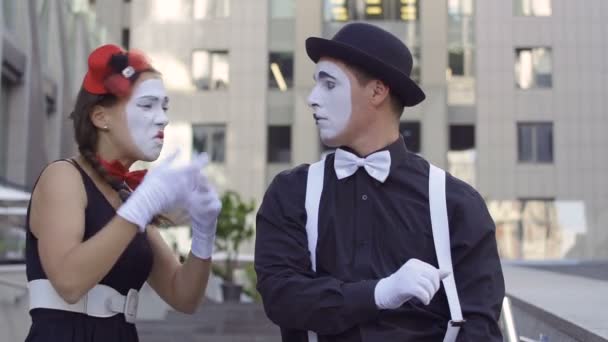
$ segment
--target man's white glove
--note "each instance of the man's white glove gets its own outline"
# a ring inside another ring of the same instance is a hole
[[[414,297],[419,299],[424,305],[428,305],[440,286],[440,281],[450,274],[444,271],[439,270],[429,264],[416,259],[409,259],[401,268],[391,275],[382,279],[377,283],[374,293],[376,305],[380,309],[397,309]]]
[[[192,241],[191,250],[192,254],[201,259],[207,259],[212,256],[217,226],[217,218],[221,210],[222,204],[216,192],[205,175],[200,175],[198,185],[194,192],[189,196],[187,207],[192,223]]]
[[[117,214],[126,220],[137,225],[140,232],[144,232],[146,227],[153,217],[164,212],[183,205],[187,200],[188,196],[193,192],[197,185],[199,175],[201,169],[206,162],[206,158],[198,157],[194,158],[190,163],[184,166],[177,167],[171,166],[178,153],[176,152],[163,161],[156,167],[148,171],[142,182],[130,196],[124,204],[117,210]]]

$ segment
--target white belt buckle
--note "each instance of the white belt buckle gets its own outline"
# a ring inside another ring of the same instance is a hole
[[[130,289],[126,297],[124,307],[124,314],[126,322],[134,324],[136,320],[137,311],[138,307],[138,291],[134,289]]]

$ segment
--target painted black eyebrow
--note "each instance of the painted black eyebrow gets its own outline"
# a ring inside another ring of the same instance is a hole
[[[169,98],[167,96],[161,97],[150,95],[146,95],[148,96],[142,96],[137,99],[140,100],[144,100],[157,101],[168,102],[169,100]]]
[[[329,78],[333,80],[336,80],[336,78],[328,73],[324,71],[320,71],[322,72],[319,72],[319,79]]]
[[[333,80],[335,80],[337,79],[333,76],[324,71],[320,71],[319,74],[319,79],[322,79],[329,78]],[[315,74],[313,74],[313,80],[317,81],[317,78]]]
[[[149,96],[142,96],[137,98],[137,100],[143,100],[152,101],[157,102],[155,101],[160,101],[160,98],[157,96],[147,95]]]

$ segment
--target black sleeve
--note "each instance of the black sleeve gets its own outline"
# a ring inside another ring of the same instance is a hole
[[[458,180],[448,177],[448,203],[453,202],[452,211],[450,215],[450,225],[454,273],[456,285],[464,318],[466,323],[460,332],[457,341],[491,341],[502,342],[503,340],[498,321],[500,316],[505,290],[503,275],[497,248],[494,223],[481,196],[473,188]]]
[[[353,282],[347,283],[331,277],[317,277],[312,270],[309,256],[305,226],[306,222],[305,201],[307,166],[301,166],[293,170],[285,172],[276,177],[268,189],[257,215],[255,257],[255,267],[258,278],[257,288],[261,295],[266,313],[273,322],[283,328],[314,331],[320,334],[329,335],[338,334],[358,324],[375,318],[378,312],[374,298],[374,290],[377,280]]]

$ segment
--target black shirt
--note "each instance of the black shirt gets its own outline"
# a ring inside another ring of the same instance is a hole
[[[283,341],[307,341],[306,329],[317,332],[321,341],[442,341],[450,318],[446,296],[442,287],[427,307],[414,298],[396,310],[378,310],[374,298],[374,289],[378,280],[392,274],[412,257],[438,267],[433,241],[428,198],[429,163],[406,148],[402,137],[384,149],[391,153],[391,172],[383,184],[368,175],[363,167],[353,175],[338,181],[334,169],[334,154],[326,157],[324,185],[319,208],[318,240],[316,254],[317,272],[312,271],[307,245],[305,199],[308,165],[303,165],[279,174],[269,186],[257,216],[257,233],[255,253],[255,264],[258,277],[258,289],[262,296],[266,313],[281,329]],[[497,322],[505,293],[503,277],[496,244],[494,224],[481,197],[472,187],[448,174],[446,181],[446,192],[453,266],[456,284],[464,317],[467,321],[459,333],[458,341],[503,341]]]

